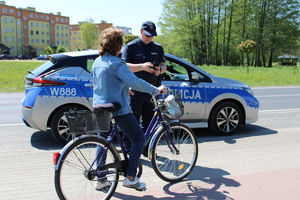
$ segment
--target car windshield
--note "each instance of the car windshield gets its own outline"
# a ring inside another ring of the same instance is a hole
[[[47,62],[37,68],[30,73],[38,75],[42,73],[53,66],[55,64],[50,61]]]

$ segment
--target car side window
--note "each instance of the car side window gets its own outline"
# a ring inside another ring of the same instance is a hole
[[[91,71],[91,69],[95,60],[93,59],[95,58],[88,58],[87,61],[87,69],[90,73]]]
[[[169,61],[166,62],[167,66],[167,69],[164,76],[163,75],[163,80],[180,81],[188,81],[189,79],[188,73],[186,69],[182,66],[176,63]]]

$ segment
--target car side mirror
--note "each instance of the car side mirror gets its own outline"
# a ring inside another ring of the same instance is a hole
[[[200,74],[196,72],[192,72],[191,74],[191,78],[193,83],[196,84],[200,82]]]

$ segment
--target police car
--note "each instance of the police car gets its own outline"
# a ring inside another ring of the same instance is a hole
[[[24,123],[28,126],[32,128],[45,131],[50,128],[53,136],[57,141],[64,144],[70,139],[68,125],[64,112],[74,108],[92,110],[93,90],[92,80],[90,70],[94,61],[99,55],[97,50],[85,51],[62,53],[49,56],[49,60],[34,70],[29,72],[25,79],[26,91],[25,96],[22,101],[22,114]],[[165,54],[165,58],[167,63],[167,71],[162,77],[162,83],[173,90],[180,91],[184,107],[184,114],[179,120],[193,128],[207,126],[218,135],[231,135],[242,125],[254,122],[258,119],[259,102],[254,96],[250,87],[241,82],[215,76],[184,60],[173,55]]]

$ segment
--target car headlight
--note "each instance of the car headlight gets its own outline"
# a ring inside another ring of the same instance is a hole
[[[254,94],[253,90],[249,87],[243,87],[243,89],[253,96],[254,96]]]

